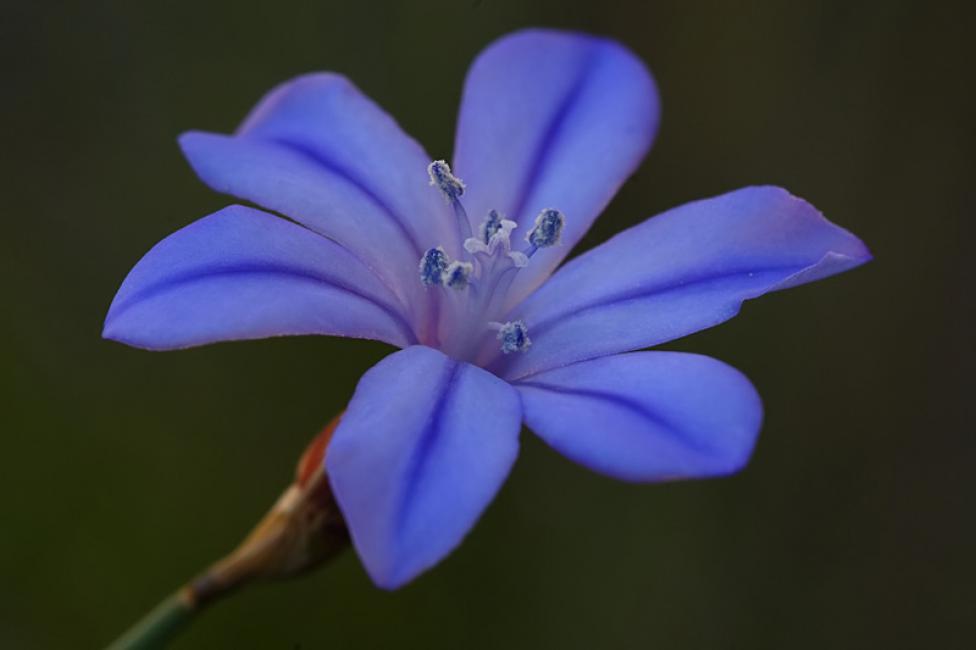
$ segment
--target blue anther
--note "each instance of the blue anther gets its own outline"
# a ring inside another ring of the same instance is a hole
[[[553,209],[543,209],[536,218],[534,227],[527,234],[526,239],[533,247],[538,248],[553,246],[559,242],[562,230],[565,222],[565,218],[563,214],[557,210]]]
[[[497,338],[501,343],[501,349],[504,354],[521,351],[525,352],[532,343],[527,334],[528,330],[524,322],[520,320],[503,323],[498,330]]]
[[[469,284],[469,280],[473,270],[473,264],[459,261],[454,261],[449,264],[442,274],[442,281],[444,285],[457,290],[465,289]]]
[[[464,183],[457,177],[452,174],[450,167],[445,160],[435,160],[428,167],[428,172],[430,179],[430,185],[439,188],[449,203],[456,202],[463,193],[465,188]]]
[[[419,266],[419,271],[421,282],[427,286],[442,284],[442,277],[449,264],[448,257],[442,247],[436,247],[426,251],[420,261]]]

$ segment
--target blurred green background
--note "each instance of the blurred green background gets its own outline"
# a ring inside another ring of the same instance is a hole
[[[525,25],[561,26],[610,35],[628,44],[652,67],[663,95],[663,125],[653,151],[583,244],[585,248],[662,209],[748,184],[775,182],[804,197],[869,243],[878,259],[853,273],[750,303],[737,319],[669,346],[718,356],[748,373],[764,397],[767,423],[748,470],[732,479],[651,486],[619,484],[572,465],[526,433],[514,476],[459,552],[410,586],[393,594],[374,589],[352,552],[306,579],[255,587],[210,610],[177,643],[176,648],[971,648],[976,616],[974,549],[973,237],[976,130],[974,15],[969,2],[613,2],[607,1],[277,2],[5,2],[0,21],[3,227],[0,236],[2,443],[0,558],[0,648],[95,648],[107,642],[173,588],[234,545],[283,488],[306,441],[346,403],[361,373],[390,351],[379,344],[320,338],[282,339],[155,354],[100,340],[101,319],[126,272],[160,237],[230,202],[198,183],[176,148],[175,137],[189,127],[229,132],[264,91],[293,75],[317,69],[345,72],[436,156],[449,156],[463,74],[475,54],[495,37]]]

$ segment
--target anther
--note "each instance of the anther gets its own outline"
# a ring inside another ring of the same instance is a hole
[[[443,279],[443,275],[449,264],[448,257],[442,247],[436,247],[426,251],[420,261],[419,266],[419,272],[421,281],[425,286],[438,285],[442,284]]]
[[[457,290],[462,290],[468,287],[473,269],[473,264],[459,261],[454,261],[449,264],[443,272],[442,277],[442,282],[444,285]]]
[[[553,209],[543,209],[536,218],[534,227],[527,233],[526,240],[535,248],[541,248],[555,245],[559,242],[565,221],[565,217],[560,211]]]
[[[442,160],[436,160],[429,164],[427,169],[430,179],[430,185],[438,187],[443,194],[446,200],[450,203],[456,202],[463,193],[465,188],[464,184],[459,178],[452,174],[450,167],[446,161]]]
[[[489,327],[498,331],[496,338],[501,342],[501,351],[505,354],[521,351],[524,352],[531,346],[531,341],[528,336],[528,331],[524,322],[520,320],[503,323],[505,324],[495,322],[489,323]]]

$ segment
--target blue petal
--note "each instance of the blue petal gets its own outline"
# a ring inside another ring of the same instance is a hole
[[[571,459],[598,472],[628,481],[657,481],[725,475],[739,470],[748,462],[761,424],[762,406],[758,395],[748,379],[732,367],[705,356],[671,352],[643,352],[618,355],[582,362],[539,374],[516,384],[521,397],[527,425],[553,447]]]
[[[287,216],[331,237],[361,257],[388,279],[401,277],[405,286],[398,287],[403,295],[422,295],[411,272],[425,249],[443,244],[453,256],[458,253],[453,214],[435,190],[429,186],[426,168],[431,160],[419,144],[404,133],[395,121],[347,80],[336,74],[321,73],[302,76],[279,86],[262,99],[233,137],[196,132],[185,133],[180,142],[188,159],[203,181],[218,191],[240,197]]]
[[[391,355],[364,374],[328,449],[326,464],[333,488],[351,532],[356,549],[374,582],[385,589],[399,587],[442,559],[460,543],[498,491],[517,456],[521,411],[518,395],[505,382],[479,368],[453,360],[431,348],[416,346]]]
[[[857,237],[826,220],[815,208],[778,187],[752,187],[678,207],[614,236],[611,240],[568,263],[512,314],[526,322],[534,344],[527,354],[497,359],[492,369],[511,380],[577,361],[660,344],[715,325],[736,315],[743,301],[850,269],[870,260],[870,253]]]
[[[514,301],[538,285],[568,253],[643,158],[658,126],[659,110],[657,90],[648,70],[630,51],[613,41],[586,35],[548,30],[527,30],[504,37],[487,48],[472,65],[464,89],[455,150],[455,169],[467,185],[463,200],[475,228],[493,207],[521,225],[520,232],[527,232],[540,210],[555,207],[567,216],[561,245],[538,251],[527,268],[521,271],[510,292]]]
[[[179,141],[198,174],[214,189],[243,198],[290,217],[314,231],[334,240],[353,252],[366,264],[375,270],[399,297],[409,302],[418,302],[421,294],[412,270],[419,258],[399,221],[365,192],[339,175],[330,173],[318,163],[292,149],[274,143],[223,135],[191,132],[183,135]]]
[[[259,338],[291,334],[328,334],[375,339],[403,347],[417,340],[395,297],[366,266],[339,245],[296,224],[252,208],[232,206],[197,221],[161,241],[133,268],[117,293],[106,319],[103,336],[137,347],[162,350],[188,347],[220,341]]]

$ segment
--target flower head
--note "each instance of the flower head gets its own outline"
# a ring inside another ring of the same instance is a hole
[[[401,348],[364,374],[330,445],[326,463],[330,481],[362,561],[378,585],[397,588],[440,560],[462,540],[501,486],[517,455],[522,422],[557,450],[595,471],[634,482],[727,475],[747,463],[759,429],[763,409],[747,378],[719,361],[692,354],[641,350],[715,325],[736,315],[743,301],[853,268],[871,257],[857,237],[825,220],[811,205],[776,187],[751,187],[683,205],[629,229],[556,269],[649,148],[658,123],[658,95],[649,72],[631,52],[613,41],[563,31],[533,30],[514,33],[489,46],[472,66],[465,85],[452,167],[430,156],[345,78],[330,73],[302,76],[271,91],[232,136],[190,131],[179,140],[190,163],[208,185],[268,210],[233,205],[189,225],[154,247],[127,276],[107,315],[104,336],[142,348],[173,349],[220,341],[294,334],[323,334],[376,339]]]

